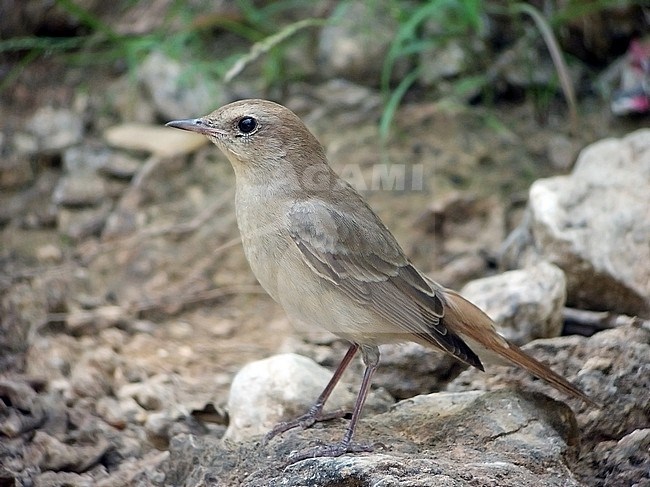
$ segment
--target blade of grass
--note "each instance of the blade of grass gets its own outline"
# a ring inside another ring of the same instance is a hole
[[[100,32],[107,36],[112,41],[117,41],[120,36],[107,24],[103,22],[97,17],[71,0],[56,0],[56,3],[69,13],[77,18],[84,24],[89,27],[95,32]]]
[[[35,50],[31,50],[7,73],[0,83],[0,94],[8,87],[18,78],[25,68],[39,56],[39,51]]]
[[[556,38],[551,28],[546,20],[543,16],[536,8],[529,4],[521,3],[517,3],[511,6],[514,12],[524,13],[531,17],[543,38],[555,67],[561,87],[569,108],[569,113],[572,133],[576,132],[578,128],[578,113],[575,93],[572,81],[569,74],[569,71]]]
[[[379,131],[382,143],[386,142],[395,113],[401,101],[407,90],[411,87],[418,77],[420,73],[420,69],[415,69],[404,78],[395,89],[386,103],[381,117]]]
[[[322,26],[327,22],[322,19],[309,18],[293,23],[284,28],[275,34],[267,37],[261,41],[254,44],[250,49],[248,53],[240,58],[224,76],[224,80],[227,84],[238,75],[249,65],[278,45],[299,31],[306,28],[316,26]]]

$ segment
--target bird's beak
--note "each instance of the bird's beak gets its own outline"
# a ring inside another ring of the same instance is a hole
[[[196,119],[174,120],[165,124],[165,126],[181,129],[209,136],[221,136],[226,135],[225,131],[212,127],[201,118]]]

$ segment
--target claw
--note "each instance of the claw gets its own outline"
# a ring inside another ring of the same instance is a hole
[[[289,461],[286,465],[292,465],[300,461],[308,459],[324,457],[338,457],[347,453],[356,453],[373,452],[376,445],[350,443],[350,442],[343,441],[338,443],[316,447],[301,451],[293,451],[289,456]]]

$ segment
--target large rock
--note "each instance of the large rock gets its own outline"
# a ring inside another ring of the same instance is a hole
[[[522,225],[507,240],[503,254],[503,264],[507,267],[522,267],[528,262],[545,259],[560,267],[567,276],[568,304],[576,307],[645,316],[650,316],[650,189],[650,129],[642,129],[621,139],[605,139],[590,146],[583,150],[571,175],[538,180],[531,187],[527,214]]]
[[[539,485],[580,486],[568,469],[578,454],[577,432],[572,411],[563,404],[535,394],[521,395],[512,392],[482,393],[469,392],[457,394],[438,393],[400,402],[391,411],[360,421],[356,441],[375,444],[373,453],[346,455],[336,458],[312,458],[292,463],[293,454],[315,446],[340,440],[347,425],[347,421],[336,421],[319,428],[287,433],[263,447],[254,442],[242,444],[225,444],[210,436],[178,435],[170,442],[170,457],[164,468],[166,476],[163,485],[191,486],[206,482],[216,485],[268,486],[397,485],[427,486],[492,485],[506,486]]]
[[[601,408],[590,406],[576,399],[564,396],[520,369],[513,367],[490,367],[486,373],[470,370],[464,372],[450,384],[449,389],[453,391],[484,389],[492,391],[515,385],[525,390],[540,390],[570,403],[575,412],[582,441],[582,454],[578,464],[572,471],[589,486],[620,485],[650,485],[650,451],[634,448],[648,443],[646,430],[650,427],[650,403],[647,396],[650,386],[650,328],[647,323],[639,326],[626,326],[598,333],[588,338],[576,336],[538,340],[524,347],[530,354],[546,363],[586,392],[591,397],[602,404]]]
[[[547,262],[540,262],[539,264],[523,269],[506,272],[499,275],[471,281],[461,290],[461,294],[485,311],[495,322],[500,333],[507,338],[521,345],[538,338],[548,338],[560,335],[562,328],[562,312],[566,297],[566,279],[561,269]]]

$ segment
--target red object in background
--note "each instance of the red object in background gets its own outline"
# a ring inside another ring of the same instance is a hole
[[[612,112],[617,115],[640,114],[650,113],[650,38],[632,40],[625,59],[621,74],[621,88],[614,93],[611,105]]]

